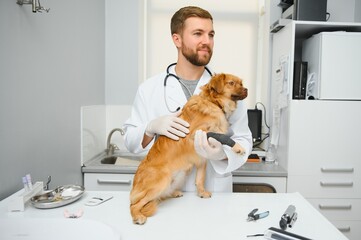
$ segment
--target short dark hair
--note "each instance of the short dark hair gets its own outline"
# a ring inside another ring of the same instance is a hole
[[[190,18],[191,17],[197,17],[207,19],[209,19],[213,21],[212,15],[207,11],[199,7],[193,6],[188,6],[180,9],[175,13],[171,19],[171,23],[170,26],[171,30],[171,34],[177,33],[180,34],[182,33],[186,19]]]

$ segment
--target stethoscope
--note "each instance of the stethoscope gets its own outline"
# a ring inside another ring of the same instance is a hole
[[[167,108],[169,112],[174,113],[180,110],[180,108],[179,106],[176,110],[172,111],[169,106],[167,102],[166,93],[166,87],[167,81],[169,77],[174,77],[181,85],[186,88],[190,96],[192,95],[187,87],[181,82],[179,77],[176,75],[170,72],[170,68],[176,65],[178,63],[173,63],[169,65],[166,70],[166,75],[164,79],[164,100]],[[212,78],[213,75],[211,71],[206,67],[205,68],[205,69],[209,74]]]

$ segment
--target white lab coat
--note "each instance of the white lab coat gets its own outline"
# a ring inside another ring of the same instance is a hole
[[[150,121],[160,116],[171,114],[168,109],[165,103],[164,88],[164,80],[166,73],[164,72],[145,81],[138,89],[132,109],[130,118],[125,123],[123,127],[125,131],[125,146],[130,152],[137,153],[146,153],[154,143],[152,141],[144,150],[141,145],[146,126]],[[241,157],[233,152],[229,146],[222,145],[229,160],[210,160],[207,166],[206,189],[212,192],[232,192],[232,176],[231,172],[237,169],[244,164],[252,149],[252,137],[248,125],[247,109],[243,101],[238,101],[236,109],[229,119],[230,126],[229,133],[230,137],[243,146],[246,150],[246,154]],[[180,84],[174,77],[169,77],[166,84],[166,97],[170,110],[175,111],[178,107],[182,108],[185,104],[187,100]],[[195,191],[195,171],[193,170],[191,174],[187,179],[183,191]],[[198,83],[194,94],[199,94],[201,86],[205,85],[210,80],[210,76],[208,72],[204,71],[203,75]],[[174,67],[170,67],[170,72],[174,73]]]

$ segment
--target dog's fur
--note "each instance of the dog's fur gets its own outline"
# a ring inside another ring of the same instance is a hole
[[[159,201],[169,197],[179,197],[183,195],[180,190],[183,186],[185,178],[194,165],[197,168],[196,181],[198,196],[205,198],[211,197],[211,193],[205,190],[204,186],[206,170],[206,160],[202,158],[195,152],[194,145],[194,135],[196,130],[200,129],[207,132],[211,131],[221,133],[226,133],[229,125],[227,119],[236,108],[238,100],[241,100],[247,97],[248,91],[243,86],[242,80],[235,76],[230,74],[218,74],[213,76],[209,83],[203,86],[200,94],[192,96],[183,108],[180,117],[190,124],[189,133],[185,138],[181,138],[178,142],[164,136],[160,136],[156,141],[145,158],[140,164],[137,170],[134,178],[133,187],[130,194],[130,209],[134,224],[144,224],[147,218],[155,213]],[[237,144],[232,149],[238,153],[243,154],[245,150]]]

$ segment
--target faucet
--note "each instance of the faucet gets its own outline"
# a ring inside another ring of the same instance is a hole
[[[49,190],[49,185],[51,181],[51,177],[50,174],[47,178],[47,181],[43,188],[44,191],[45,189],[45,191]]]
[[[125,134],[123,129],[119,128],[116,128],[112,130],[111,131],[108,136],[107,141],[107,147],[106,152],[108,157],[109,156],[113,155],[115,150],[119,150],[118,146],[116,144],[112,144],[110,143],[111,139],[112,136],[114,132],[118,131],[123,135]]]
[[[24,4],[31,4],[32,6],[32,11],[33,13],[45,11],[48,12],[50,11],[50,8],[47,9],[42,6],[40,2],[40,0],[17,0],[17,4],[21,6]]]

